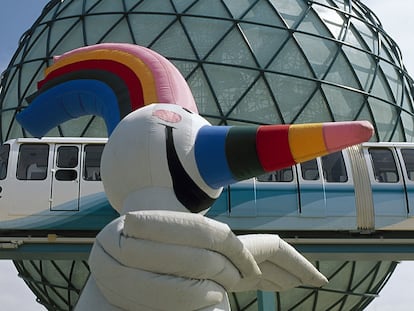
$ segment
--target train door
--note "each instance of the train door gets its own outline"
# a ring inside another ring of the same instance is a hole
[[[2,205],[1,203],[7,202],[9,199],[9,192],[8,183],[5,181],[7,177],[8,171],[8,167],[10,151],[10,145],[8,144],[3,144],[1,145],[0,146],[0,203],[1,201],[0,206]],[[0,215],[1,213],[3,211],[0,211]]]
[[[407,208],[404,184],[398,167],[395,160],[395,152],[393,148],[379,147],[370,147],[364,150],[368,165],[370,177],[372,184],[372,192],[375,214],[375,221],[376,227],[386,225],[392,223],[395,219],[395,217],[406,217],[408,209]]]
[[[321,176],[322,176],[320,166],[320,157],[300,164],[298,166],[299,193],[300,211],[300,216],[311,217],[324,217],[326,214],[326,201],[324,185]]]
[[[321,157],[322,170],[323,174],[323,186],[325,195],[326,209],[326,217],[335,217],[338,229],[343,229],[353,227],[355,227],[356,221],[356,217],[355,194],[352,173],[350,167],[349,159],[346,153],[340,151]]]
[[[410,216],[414,216],[414,149],[406,148],[402,148],[397,150],[401,160],[400,162],[402,166],[402,170],[406,188],[406,192],[408,205],[408,213]]]
[[[83,157],[82,164],[83,168],[82,172],[82,176],[80,179],[80,197],[79,202],[80,208],[88,208],[94,204],[99,204],[107,201],[106,196],[104,193],[103,185],[101,181],[100,166],[101,158],[104,147],[104,144],[87,144],[83,146]]]
[[[80,160],[79,153],[81,145],[73,144],[75,145],[63,144],[55,144],[55,155],[51,190],[51,211],[75,211],[79,210],[79,196]]]

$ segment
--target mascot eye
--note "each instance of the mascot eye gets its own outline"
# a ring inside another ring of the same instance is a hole
[[[178,123],[180,122],[182,118],[179,114],[172,111],[167,110],[163,109],[158,109],[153,112],[152,115],[160,119],[161,120],[171,123]]]
[[[182,107],[182,109],[191,114],[193,114],[193,112],[188,109],[184,107]]]

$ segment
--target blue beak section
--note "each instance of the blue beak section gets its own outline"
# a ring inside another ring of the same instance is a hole
[[[204,126],[198,131],[195,144],[195,155],[196,161],[200,174],[206,183],[213,189],[217,189],[223,186],[237,182],[237,181],[232,174],[226,158],[226,141],[227,135],[231,127],[227,126]]]

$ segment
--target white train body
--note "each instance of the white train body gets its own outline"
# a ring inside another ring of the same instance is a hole
[[[315,160],[264,176],[237,183],[226,188],[206,216],[228,223],[235,231],[308,232],[322,231],[373,232],[379,230],[400,230],[413,231],[414,224],[414,143],[367,143],[346,149],[339,153]],[[107,140],[102,138],[21,138],[5,142],[0,149],[0,236],[34,236],[46,233],[80,236],[93,236],[109,222],[118,216],[107,201],[100,178],[100,156]]]

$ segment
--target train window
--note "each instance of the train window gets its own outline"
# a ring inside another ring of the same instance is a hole
[[[6,178],[7,174],[8,161],[9,157],[10,146],[9,144],[5,144],[0,146],[0,180],[2,180]]]
[[[382,183],[395,183],[399,181],[399,177],[397,171],[397,169],[393,155],[391,150],[387,148],[369,148],[368,151],[370,155],[373,168],[374,172],[374,177],[377,182]]]
[[[414,149],[401,149],[401,152],[405,165],[408,178],[410,180],[414,181]]]
[[[293,181],[293,172],[291,167],[290,167],[288,168],[287,168],[268,173],[262,175],[257,177],[257,180],[261,182],[289,182]]]
[[[56,171],[55,176],[56,180],[63,181],[69,181],[76,180],[77,178],[77,171],[72,169],[58,169],[60,170]]]
[[[317,160],[316,159],[312,159],[312,160],[305,162],[301,164],[301,168],[302,178],[305,180],[318,180],[319,178],[319,173],[318,169]]]
[[[101,179],[100,170],[100,166],[101,158],[104,146],[105,145],[89,145],[85,146],[85,152],[84,169],[83,178],[88,181],[100,181]]]
[[[22,180],[43,180],[47,177],[47,172],[49,149],[49,144],[22,144],[20,147],[17,168],[17,179]]]
[[[342,152],[334,152],[336,153],[329,154],[321,158],[322,162],[322,166],[324,178],[325,182],[347,182],[348,178],[344,161],[342,154]]]
[[[58,148],[57,161],[57,167],[62,168],[74,168],[78,166],[78,148],[75,146],[62,146]]]
[[[77,172],[74,168],[78,167],[78,147],[74,146],[59,146],[57,150],[57,156],[56,165],[58,169],[55,174],[56,180],[63,181],[72,181],[77,179]]]

